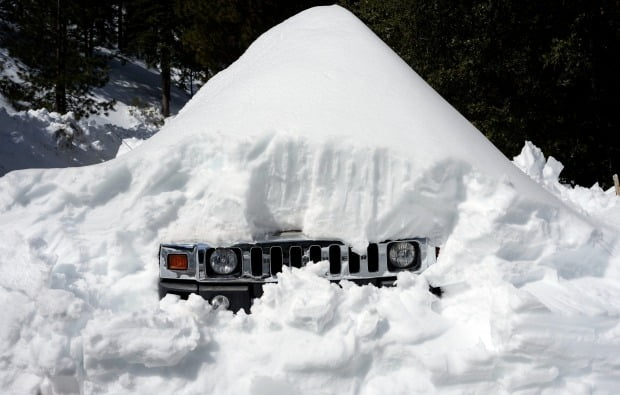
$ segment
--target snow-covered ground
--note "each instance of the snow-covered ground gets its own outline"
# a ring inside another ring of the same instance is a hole
[[[161,131],[132,151],[102,164],[77,168],[14,171],[0,178],[0,305],[4,306],[0,328],[0,388],[8,394],[41,393],[283,394],[540,393],[615,393],[620,380],[620,198],[598,188],[567,187],[557,182],[561,165],[528,142],[514,163],[508,160],[371,32],[349,12],[334,6],[315,8],[299,14],[261,36],[236,63],[212,79]],[[419,276],[401,272],[395,288],[362,287],[345,282],[339,287],[320,277],[326,262],[282,273],[277,284],[268,285],[249,315],[215,310],[197,296],[183,302],[172,296],[157,300],[157,250],[161,240],[200,239],[217,244],[247,239],[279,229],[300,229],[314,237],[338,237],[360,249],[368,242],[405,236],[428,236],[442,247],[438,263]],[[444,288],[442,299],[428,292],[429,283]]]
[[[93,97],[105,100],[116,99],[115,108],[106,114],[95,115],[78,121],[70,114],[62,115],[44,110],[15,111],[4,97],[0,96],[0,176],[16,169],[80,166],[102,162],[113,158],[118,155],[131,150],[158,131],[163,121],[158,114],[159,102],[161,95],[159,74],[138,61],[121,58],[104,49],[100,49],[110,56],[110,78],[106,86],[93,91]],[[3,74],[18,82],[16,61],[9,57],[6,50],[0,48],[0,59],[4,64]],[[171,109],[174,115],[189,99],[189,94],[173,86],[172,92]]]

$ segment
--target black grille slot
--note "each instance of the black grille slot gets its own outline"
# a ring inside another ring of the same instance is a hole
[[[303,252],[301,247],[297,246],[292,246],[289,251],[289,262],[292,267],[301,268],[302,264],[302,258]]]
[[[282,265],[283,259],[282,252],[282,248],[277,246],[275,246],[270,248],[271,268],[271,274],[274,275],[277,273],[282,272]]]
[[[263,254],[261,247],[252,247],[250,257],[252,275],[257,277],[262,276],[262,272]]]
[[[336,245],[333,245],[329,247],[329,251],[330,273],[332,274],[340,274],[341,268],[341,253],[340,246]]]
[[[379,269],[379,256],[378,245],[373,243],[368,246],[367,253],[368,271],[371,272],[377,272]]]
[[[358,273],[360,270],[360,258],[359,254],[355,253],[349,247],[349,272],[352,273]]]
[[[317,245],[312,245],[309,250],[310,260],[316,263],[320,262],[322,257],[321,247]]]

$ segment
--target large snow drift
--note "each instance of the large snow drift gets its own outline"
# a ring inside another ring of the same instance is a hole
[[[431,88],[365,26],[345,10],[335,7],[309,11],[272,29],[253,44],[241,59],[210,81],[165,129],[144,148],[144,152],[126,160],[170,161],[173,173],[157,173],[156,177],[170,175],[172,184],[181,177],[191,180],[197,197],[184,203],[178,217],[181,221],[166,236],[172,239],[186,238],[228,242],[279,229],[303,229],[308,234],[341,237],[362,249],[369,240],[385,240],[400,235],[433,236],[440,244],[449,233],[457,215],[457,205],[465,198],[463,176],[471,170],[495,180],[504,178],[513,183],[517,194],[551,205],[556,203],[506,159],[490,142]]]
[[[136,149],[115,160],[86,168],[17,171],[0,178],[0,303],[4,306],[0,332],[0,387],[7,393],[313,393],[543,392],[567,393],[612,392],[618,387],[620,362],[620,249],[615,239],[620,211],[617,198],[595,188],[570,190],[556,181],[559,165],[528,144],[514,166],[347,10],[334,6],[308,9],[261,36],[236,63],[210,81],[162,131]],[[362,288],[346,282],[340,288],[317,276],[321,264],[282,274],[279,284],[268,286],[250,316],[213,310],[201,298],[157,300],[157,248],[160,240],[201,239],[214,243],[244,240],[281,229],[302,229],[311,236],[339,237],[361,249],[370,241],[406,236],[429,236],[444,248],[437,264],[419,277],[402,273],[395,289]],[[427,291],[429,282],[445,289],[442,300]],[[589,194],[599,203],[581,204]]]

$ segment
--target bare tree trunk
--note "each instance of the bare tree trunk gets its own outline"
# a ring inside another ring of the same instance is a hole
[[[170,116],[170,108],[171,86],[170,54],[169,52],[169,48],[163,47],[161,54],[161,65],[162,95],[162,104],[161,111],[163,116],[166,117]]]
[[[124,31],[123,33],[124,28],[123,7],[123,0],[119,0],[118,2],[117,21],[118,19],[117,26],[117,46],[119,50],[123,50],[125,45],[124,40]]]
[[[56,72],[55,91],[55,111],[62,114],[66,113],[67,109],[66,98],[65,61],[65,52],[67,28],[62,11],[62,5],[61,0],[57,0],[57,29],[56,52],[56,64],[57,68]]]
[[[88,29],[88,42],[86,54],[86,57],[92,57],[94,50],[94,43],[95,29],[94,24],[93,25],[92,23]]]
[[[193,97],[194,95],[194,89],[193,85],[194,81],[194,74],[193,70],[190,69],[190,78],[189,82],[190,86],[190,96]]]

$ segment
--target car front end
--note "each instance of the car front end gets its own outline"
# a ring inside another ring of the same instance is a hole
[[[420,273],[435,262],[435,247],[428,244],[427,238],[412,238],[371,243],[361,255],[339,240],[305,238],[300,232],[286,232],[251,243],[239,243],[228,246],[215,246],[205,243],[171,243],[161,244],[159,254],[159,296],[163,297],[167,294],[175,294],[185,298],[192,293],[198,294],[215,305],[235,311],[242,309],[249,312],[253,299],[262,296],[263,285],[278,282],[278,273],[322,261],[328,261],[329,265],[323,276],[332,282],[351,281],[361,285],[370,284],[380,287],[393,285],[398,273],[402,271]]]

